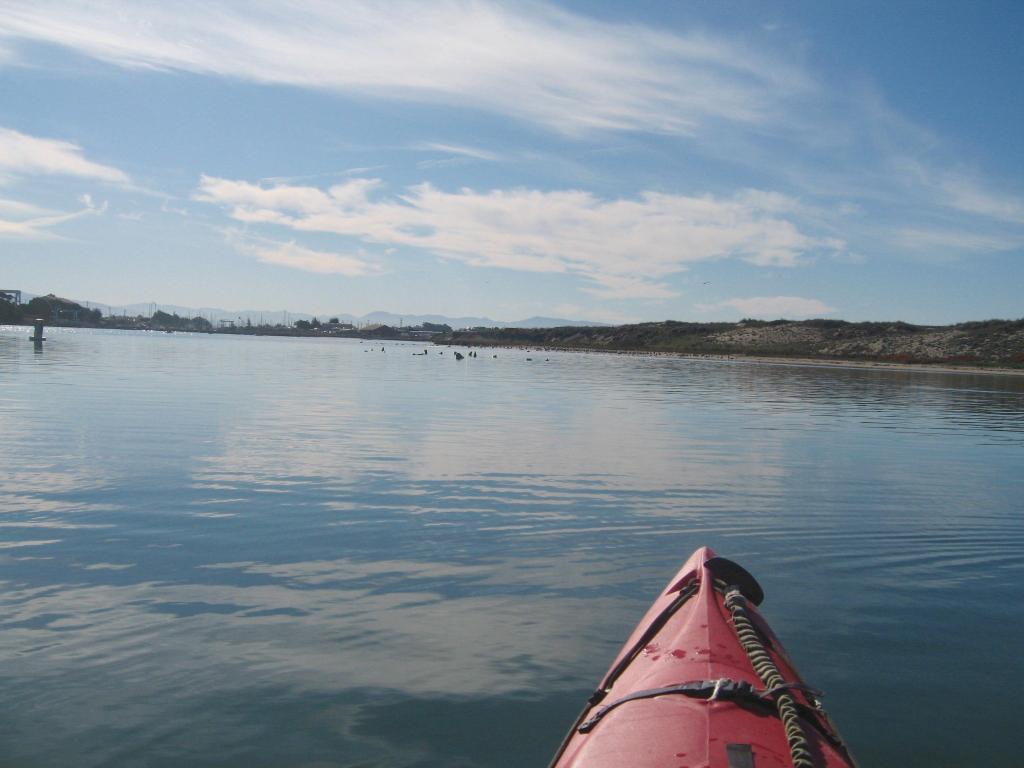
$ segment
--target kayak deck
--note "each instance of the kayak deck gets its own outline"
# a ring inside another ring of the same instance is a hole
[[[763,597],[759,585],[741,568],[704,547],[694,553],[641,620],[580,715],[552,763],[552,768],[786,768],[797,766],[853,766],[853,762],[813,693],[805,686],[778,641],[754,607]],[[798,743],[796,753],[787,737],[787,727]],[[774,668],[778,676],[761,677]]]

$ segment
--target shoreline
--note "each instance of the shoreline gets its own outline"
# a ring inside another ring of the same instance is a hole
[[[695,353],[654,350],[631,350],[583,347],[470,344],[437,343],[444,346],[480,347],[513,350],[563,352],[577,352],[673,358],[801,367],[821,367],[920,372],[1024,376],[1024,368],[1010,368],[998,366],[954,365],[948,363],[904,362],[877,360],[775,356],[743,354]]]
[[[214,331],[210,332],[179,330],[174,332],[201,335],[236,336],[250,337],[261,336],[294,338],[345,339],[374,342],[398,342],[439,346],[472,348],[476,347],[511,350],[592,353],[673,358],[801,367],[818,367],[979,375],[1024,376],[1024,368],[1010,368],[998,366],[956,365],[940,362],[901,362],[881,360],[758,355],[749,354],[695,353],[655,350],[619,349],[592,347],[505,344],[467,343],[460,344],[447,341],[417,340],[389,337],[361,337],[357,335],[336,335],[301,333],[255,333]],[[86,328],[92,330],[123,330],[139,332],[162,333],[166,331],[132,328],[101,328],[65,325],[50,325],[49,328]],[[23,328],[32,331],[32,326],[11,324],[6,327]]]
[[[807,367],[821,367],[852,368],[901,371],[948,373],[1001,375],[1024,376],[1024,369],[995,366],[984,366],[970,365],[958,366],[945,363],[911,363],[884,361],[836,359],[794,358],[742,355],[725,358],[742,362],[763,364],[788,365]],[[701,357],[693,355],[682,355],[688,357]]]

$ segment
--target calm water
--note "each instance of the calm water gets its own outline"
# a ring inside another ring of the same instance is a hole
[[[485,351],[460,363],[421,346],[340,341],[49,330],[46,349],[35,354],[24,329],[0,328],[0,764],[16,766],[543,766],[622,641],[658,591],[694,548],[707,543],[751,569],[767,590],[764,612],[811,683],[826,690],[826,703],[864,766],[1020,765],[1020,638],[1024,632],[1024,378],[851,370],[603,355]]]

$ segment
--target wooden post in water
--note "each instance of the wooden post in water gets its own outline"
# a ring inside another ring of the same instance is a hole
[[[41,347],[42,343],[45,339],[43,335],[44,331],[44,319],[40,318],[36,318],[34,322],[34,335],[29,338],[34,343],[37,348]]]

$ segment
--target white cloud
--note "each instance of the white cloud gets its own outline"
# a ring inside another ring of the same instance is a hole
[[[789,296],[735,298],[712,304],[697,304],[696,309],[703,312],[731,309],[746,317],[769,319],[814,317],[831,314],[837,310],[817,299]]]
[[[282,184],[264,187],[247,182],[222,179],[203,175],[201,179],[200,189],[195,198],[208,202],[229,203],[233,206],[233,216],[242,219],[247,216],[258,215],[259,211],[288,211],[309,216],[328,213],[337,208],[346,209],[366,203],[368,193],[382,183],[376,179],[354,179],[330,188],[326,192],[314,187],[291,186]]]
[[[849,240],[878,241],[881,216],[842,221],[843,210],[828,212],[838,200],[848,211],[863,203],[910,224],[935,220],[935,213],[959,212],[969,223],[955,226],[997,240],[993,227],[1024,224],[1024,201],[1011,178],[992,185],[962,169],[957,154],[936,134],[904,117],[868,84],[818,81],[798,55],[771,53],[754,39],[658,29],[638,23],[598,21],[542,2],[354,0],[345,3],[212,0],[169,3],[158,0],[5,0],[0,18],[0,47],[25,39],[55,44],[121,67],[180,71],[368,97],[486,111],[576,137],[606,131],[644,131],[697,137],[686,149],[704,157],[787,179],[765,185],[800,190],[803,198],[821,203],[817,214],[784,196],[734,201],[780,218],[829,227]],[[423,162],[422,169],[501,158],[492,151],[454,143],[407,144],[447,155]],[[760,264],[790,264],[791,250],[758,249],[749,259]],[[567,170],[585,175],[593,169],[558,158]]]
[[[265,177],[259,180],[262,183],[277,184],[328,178],[335,178],[349,176],[363,176],[369,173],[386,168],[386,165],[378,165],[374,166],[355,167],[334,171],[288,176],[279,176]]]
[[[128,175],[118,169],[90,161],[83,156],[81,147],[73,143],[55,139],[37,138],[8,128],[0,128],[0,171],[20,175],[62,175],[88,178],[123,184],[129,183]]]
[[[746,192],[734,198],[694,197],[647,192],[634,199],[603,200],[583,191],[494,190],[482,193],[466,188],[450,193],[425,183],[407,189],[397,196],[384,197],[379,180],[357,179],[325,189],[281,185],[264,187],[246,182],[203,176],[194,199],[220,205],[236,220],[252,224],[273,224],[299,231],[336,233],[387,246],[412,246],[475,266],[534,272],[579,274],[592,281],[591,293],[608,298],[667,298],[676,294],[657,280],[686,269],[689,263],[735,257],[758,265],[795,266],[807,251],[838,246],[835,240],[820,240],[800,232],[793,223],[759,207],[756,196]],[[773,211],[779,201],[773,196]]]
[[[776,55],[744,38],[654,28],[637,23],[599,21],[540,2],[499,3],[494,0],[440,0],[428,4],[411,0],[354,0],[341,4],[299,0],[283,5],[272,0],[183,0],[174,4],[156,0],[5,0],[0,18],[0,41],[26,39],[58,45],[121,67],[180,71],[368,97],[480,110],[577,137],[607,131],[640,131],[697,137],[686,149],[729,164],[789,178],[786,182],[762,182],[801,190],[803,198],[821,203],[817,212],[794,205],[794,198],[767,192],[761,200],[734,200],[768,214],[839,233],[847,240],[878,240],[878,217],[841,221],[844,212],[828,212],[839,199],[849,208],[863,202],[897,213],[904,223],[934,220],[935,211],[958,211],[971,222],[958,227],[998,239],[993,226],[1024,224],[1024,200],[1007,180],[1004,193],[961,170],[940,137],[904,117],[869,85],[818,81],[796,55]],[[492,151],[451,142],[412,144],[447,156],[424,161],[420,168],[436,168],[476,160],[502,159]],[[791,263],[792,249],[757,248],[749,260],[766,265]],[[582,163],[572,171],[589,173]]]
[[[0,34],[57,44],[123,67],[173,69],[256,81],[482,109],[543,125],[560,133],[577,134],[595,130],[638,130],[688,135],[709,121],[761,123],[783,115],[785,100],[813,89],[808,74],[745,46],[703,34],[677,35],[637,24],[599,22],[538,2],[507,5],[480,0],[348,2],[336,4],[307,0],[286,3],[258,0],[241,4],[225,0],[167,3],[160,0],[110,0],[85,3],[68,0],[6,0],[0,20]]]
[[[651,282],[642,278],[627,276],[603,274],[598,273],[589,276],[598,285],[582,288],[585,292],[600,298],[631,299],[666,299],[676,297],[678,293],[662,283]]]
[[[49,211],[31,205],[8,200],[0,200],[0,238],[35,240],[55,239],[60,237],[49,230],[54,227],[85,216],[103,214],[107,208],[106,202],[97,207],[88,195],[83,195],[80,200],[84,207],[78,211],[66,212]]]
[[[227,231],[227,240],[237,251],[255,257],[258,261],[320,274],[338,274],[354,277],[376,274],[382,271],[379,267],[359,256],[346,255],[309,249],[292,242],[283,243],[256,237],[235,231]]]

